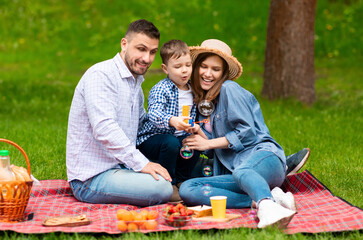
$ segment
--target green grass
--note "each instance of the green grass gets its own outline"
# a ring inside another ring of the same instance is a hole
[[[243,64],[244,72],[238,82],[258,98],[267,124],[273,137],[282,145],[287,155],[293,153],[307,146],[313,151],[305,167],[329,188],[336,195],[363,209],[362,133],[363,129],[363,73],[361,69],[363,41],[362,16],[363,0],[318,0],[315,29],[316,101],[313,106],[306,106],[293,99],[270,101],[261,97],[264,54],[269,1],[230,1],[208,0],[173,1],[94,1],[60,1],[56,0],[40,1],[0,1],[0,137],[9,139],[21,145],[29,155],[33,175],[39,179],[66,179],[65,149],[68,114],[75,86],[86,69],[97,62],[113,57],[119,49],[119,42],[130,21],[140,18],[146,18],[154,22],[161,32],[161,43],[173,38],[183,39],[190,45],[198,44],[206,38],[219,38],[230,44],[236,56]],[[34,235],[25,235],[12,232],[0,232],[0,237],[6,239],[112,239],[116,238],[131,239],[235,239],[239,238],[258,239],[361,239],[360,232],[285,235],[276,229],[256,230],[242,229],[199,231],[180,231],[150,234],[128,234],[118,235],[96,234],[74,234],[58,233]],[[158,55],[143,85],[145,97],[153,85],[165,76],[159,72],[160,58]],[[24,159],[16,149],[0,142],[0,148],[9,148],[13,164],[25,166]]]

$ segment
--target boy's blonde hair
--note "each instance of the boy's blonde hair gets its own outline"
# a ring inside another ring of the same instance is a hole
[[[174,40],[171,40],[163,44],[160,50],[160,55],[162,59],[162,63],[166,65],[169,60],[169,59],[174,58],[178,59],[180,57],[187,54],[191,54],[190,53],[189,49],[186,43],[180,40]]]

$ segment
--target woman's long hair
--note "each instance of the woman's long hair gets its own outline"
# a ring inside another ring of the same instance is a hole
[[[212,88],[207,91],[203,90],[201,87],[199,79],[200,78],[199,71],[200,66],[203,61],[207,58],[214,55],[218,56],[217,54],[211,53],[200,53],[193,63],[193,68],[191,78],[191,87],[194,94],[194,100],[197,105],[203,100],[207,100],[211,101],[215,103],[218,96],[219,95],[222,84],[227,80],[228,80],[229,69],[228,65],[224,59],[222,57],[223,63],[223,72],[220,80],[217,81],[212,87]]]

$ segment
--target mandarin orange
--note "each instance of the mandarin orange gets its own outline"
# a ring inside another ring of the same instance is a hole
[[[134,221],[142,221],[146,220],[146,217],[140,213],[136,213],[134,216]]]
[[[156,221],[148,220],[150,221],[146,221],[143,226],[145,228],[143,229],[150,230],[155,230],[157,227],[157,221]]]
[[[129,212],[125,209],[121,208],[117,210],[116,215],[118,220],[125,220],[127,219],[124,219],[124,215],[128,213],[125,212]]]
[[[124,232],[127,231],[128,227],[127,223],[125,221],[121,220],[117,222],[117,229]]]
[[[136,231],[138,230],[138,225],[134,223],[129,223],[127,227],[127,228],[129,232]]]
[[[158,212],[154,210],[150,210],[147,217],[148,220],[153,220],[158,218],[159,214]]]
[[[132,220],[129,221],[131,221],[135,220],[135,216],[138,214],[135,210],[131,210],[128,212],[130,212],[132,216]]]
[[[139,213],[144,217],[144,220],[147,220],[148,218],[149,211],[147,210],[143,210]]]

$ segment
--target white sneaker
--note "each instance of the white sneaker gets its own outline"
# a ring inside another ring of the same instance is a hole
[[[293,194],[290,192],[288,192],[284,193],[280,188],[276,187],[272,190],[271,189],[271,193],[275,201],[282,206],[291,210],[295,212],[297,212],[297,208],[295,200]]]
[[[267,199],[266,200],[262,200],[259,204],[258,213],[257,211],[257,216],[259,219],[258,228],[263,228],[274,225],[281,229],[286,228],[296,212],[293,211],[289,209],[285,208],[271,200]]]

